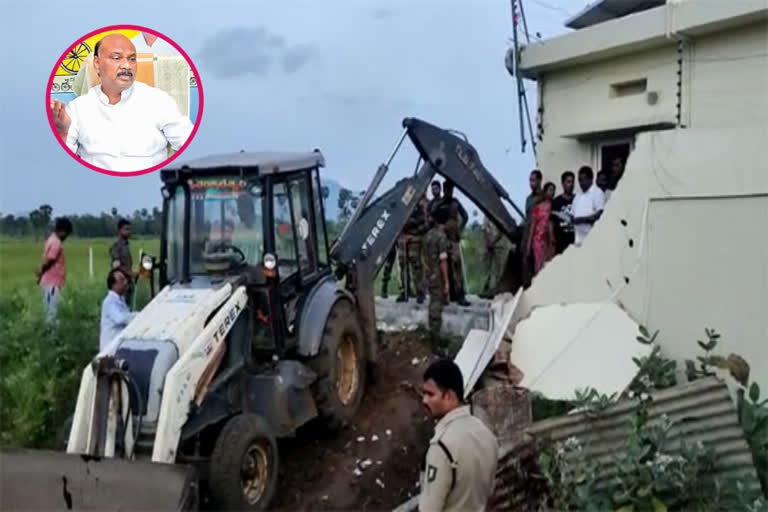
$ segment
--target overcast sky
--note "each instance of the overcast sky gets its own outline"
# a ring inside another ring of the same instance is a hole
[[[2,76],[4,122],[0,131],[0,213],[20,213],[49,202],[55,214],[97,212],[116,206],[126,212],[159,204],[159,174],[122,178],[99,174],[75,163],[57,143],[49,127],[45,112],[47,79],[59,55],[73,41],[96,28],[119,23],[139,24],[164,33],[185,49],[197,66],[206,97],[201,128],[181,159],[217,152],[272,149],[295,150],[321,148],[326,156],[325,174],[352,190],[363,189],[400,134],[402,117],[413,116],[466,133],[485,165],[519,202],[525,197],[527,173],[533,165],[532,153],[521,154],[514,81],[504,68],[504,56],[512,31],[509,0],[346,0],[302,1],[272,0],[214,1],[91,3],[71,11],[70,4],[25,0],[7,12],[1,45],[14,53]],[[586,0],[524,0],[529,29],[546,37],[564,32],[563,21],[586,5]],[[413,170],[417,157],[410,145],[395,162],[389,183]],[[533,86],[528,100],[534,105]]]

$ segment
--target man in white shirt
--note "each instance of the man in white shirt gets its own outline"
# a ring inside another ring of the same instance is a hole
[[[65,138],[67,146],[83,160],[93,165],[107,170],[128,172],[142,170],[161,163],[168,157],[167,146],[177,151],[186,141],[194,128],[189,118],[181,114],[173,98],[165,92],[135,80],[137,68],[137,55],[135,47],[128,38],[121,34],[116,33],[105,36],[94,47],[94,66],[102,82],[90,89],[89,93],[78,97],[67,105],[57,100],[51,100],[52,117],[59,136]]]
[[[108,292],[102,303],[101,316],[99,348],[100,351],[104,350],[122,331],[135,316],[129,309],[123,297],[126,290],[128,282],[126,277],[120,269],[116,268],[110,271],[107,280]]]
[[[592,170],[589,166],[584,166],[579,169],[578,178],[580,193],[574,197],[572,205],[572,223],[574,227],[575,241],[575,245],[580,247],[594,224],[600,217],[605,206],[605,197],[603,192],[594,182],[594,175]]]

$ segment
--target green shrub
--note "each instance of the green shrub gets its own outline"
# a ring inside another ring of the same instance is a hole
[[[64,287],[58,310],[57,321],[51,326],[45,325],[42,307],[42,296],[37,288],[22,289],[0,297],[0,407],[0,444],[40,448],[52,448],[56,434],[68,416],[73,413],[82,372],[86,364],[98,351],[100,304],[104,294],[102,284]]]
[[[712,448],[701,442],[691,443],[684,439],[674,443],[670,438],[671,422],[664,414],[659,425],[651,425],[648,420],[648,412],[653,400],[652,392],[676,385],[675,362],[661,356],[659,346],[655,344],[656,334],[650,336],[644,328],[638,341],[654,346],[648,356],[633,359],[639,370],[624,395],[635,403],[623,448],[606,461],[589,458],[576,437],[546,448],[540,452],[538,462],[540,473],[548,488],[551,507],[558,510],[601,510],[665,512],[669,510],[741,510],[750,512],[765,511],[768,506],[763,498],[747,489],[742,481],[717,475],[718,461]],[[720,336],[707,329],[708,342],[698,342],[707,354],[698,358],[699,368],[691,361],[685,361],[689,380],[714,374],[712,367],[727,369],[740,384],[738,404],[740,420],[753,455],[759,478],[765,486],[766,449],[768,445],[768,400],[760,401],[760,390],[755,382],[748,389],[749,365],[740,357],[732,353],[726,358],[711,354]],[[575,404],[589,416],[599,416],[616,401],[616,395],[602,395],[593,389],[579,390]],[[598,475],[616,475],[599,483]]]
[[[761,397],[761,391],[757,382],[749,383],[750,373],[750,366],[741,356],[732,353],[725,357],[713,353],[720,339],[720,335],[713,329],[707,328],[705,332],[707,340],[697,342],[704,351],[706,355],[697,357],[698,366],[694,360],[685,360],[687,380],[692,381],[705,376],[715,375],[714,369],[727,370],[731,376],[739,385],[737,392],[737,407],[739,419],[749,446],[764,495],[768,497],[768,398]]]

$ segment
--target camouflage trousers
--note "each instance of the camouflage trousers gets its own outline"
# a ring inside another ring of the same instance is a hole
[[[492,247],[487,248],[483,256],[483,261],[485,268],[489,273],[484,284],[483,289],[483,293],[495,295],[499,282],[504,272],[509,252],[509,247],[505,245],[497,245]]]
[[[435,338],[439,336],[442,325],[442,312],[445,305],[445,298],[443,294],[443,287],[439,275],[429,277],[428,284],[428,290],[430,295],[428,309],[428,325],[431,336]]]
[[[396,256],[396,246],[393,247],[387,256],[382,272],[382,293],[386,295],[388,284],[391,278],[392,271]]]
[[[404,295],[405,291],[404,283],[407,282],[414,285],[417,296],[422,297],[425,295],[424,274],[422,260],[422,241],[420,236],[404,235],[398,241],[398,261],[401,271],[401,280],[400,293]]]
[[[464,270],[461,255],[460,241],[454,241],[450,240],[449,267],[449,278],[451,286],[451,297],[453,301],[465,295],[464,284]]]

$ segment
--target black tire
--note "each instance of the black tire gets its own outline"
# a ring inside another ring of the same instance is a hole
[[[276,491],[279,460],[276,439],[269,425],[261,416],[250,414],[240,414],[229,419],[218,436],[211,456],[208,486],[213,506],[221,510],[267,510]],[[254,486],[253,493],[250,497],[246,495],[248,485],[246,473],[248,466],[260,474]]]
[[[351,301],[343,299],[336,302],[329,313],[318,354],[310,361],[310,367],[319,375],[313,389],[320,418],[329,431],[336,431],[346,425],[354,416],[359,408],[364,393],[366,374],[366,355],[363,334]]]

